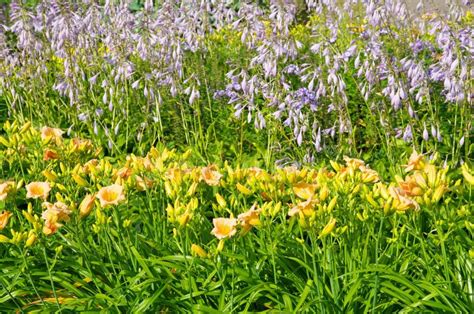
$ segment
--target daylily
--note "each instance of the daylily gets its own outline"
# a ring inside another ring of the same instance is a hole
[[[213,222],[214,227],[211,232],[216,238],[220,239],[229,238],[236,234],[236,227],[238,223],[238,220],[234,218],[215,218],[214,217]]]
[[[67,205],[61,202],[57,202],[53,204],[47,202],[43,202],[43,207],[47,208],[42,214],[42,218],[45,222],[43,228],[43,233],[46,235],[50,235],[55,233],[62,226],[61,221],[69,221],[70,217],[69,216],[71,212]]]
[[[346,166],[354,169],[358,169],[360,166],[364,166],[365,164],[366,163],[362,160],[353,158],[350,158],[346,156],[343,157],[343,158],[346,163]]]
[[[201,180],[205,181],[208,185],[212,186],[216,186],[219,185],[220,180],[222,176],[217,170],[217,168],[214,164],[209,166],[201,169]]]
[[[71,211],[67,205],[62,202],[59,201],[53,204],[48,202],[45,202],[41,205],[47,210],[42,213],[42,219],[47,220],[51,219],[52,215],[56,216],[58,221],[69,221],[70,217]]]
[[[8,181],[0,184],[0,201],[5,201],[8,195],[8,191],[9,192],[14,183],[12,181]]]
[[[335,218],[331,218],[330,220],[323,229],[320,234],[320,237],[323,237],[330,234],[334,229],[336,224],[336,220]]]
[[[12,213],[8,211],[3,211],[0,215],[0,230],[3,230],[6,226],[8,223],[9,219],[12,215]]]
[[[94,205],[95,194],[87,194],[81,202],[79,206],[79,210],[81,218],[86,216],[89,215]]]
[[[425,164],[424,160],[424,156],[423,154],[419,154],[415,151],[413,151],[408,161],[408,164],[404,167],[406,167],[405,171],[408,172],[414,170],[418,170],[423,169]]]
[[[249,230],[254,226],[256,226],[260,225],[260,215],[261,209],[254,209],[256,208],[256,204],[254,204],[248,211],[239,215],[238,214],[238,219],[240,222],[243,228],[248,231]]]
[[[29,198],[33,198],[35,199],[40,198],[44,200],[47,198],[51,189],[50,184],[47,182],[32,182],[26,186],[27,193],[26,197]]]
[[[312,197],[314,196],[315,192],[318,187],[316,184],[311,184],[302,182],[293,186],[293,190],[295,194],[296,195],[301,198],[305,200],[307,200]]]
[[[314,206],[320,201],[311,197],[309,199],[303,202],[298,203],[297,205],[290,209],[289,213],[288,211],[288,216],[292,217],[293,216],[297,214],[301,214],[304,216],[311,216],[314,212]]]
[[[64,132],[61,129],[48,127],[47,128],[46,126],[41,129],[41,138],[44,140],[53,139],[57,141],[60,141]]]
[[[393,208],[398,211],[405,211],[409,209],[419,210],[419,204],[415,201],[405,196],[403,190],[392,186],[389,189],[390,196],[394,198],[393,199],[392,208]]]
[[[97,195],[98,200],[99,199],[101,207],[106,207],[112,205],[117,205],[121,202],[125,200],[125,197],[122,186],[117,184],[112,184],[114,185],[107,186],[100,189]]]
[[[43,156],[43,160],[45,161],[58,159],[59,157],[58,153],[52,150],[46,149],[44,152]]]

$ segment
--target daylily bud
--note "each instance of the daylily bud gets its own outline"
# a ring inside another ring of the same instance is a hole
[[[462,174],[466,182],[470,185],[474,185],[474,177],[470,172],[468,168],[466,163],[465,163],[461,166]]]
[[[429,164],[427,165],[426,165],[424,170],[427,175],[427,177],[428,185],[431,187],[435,187],[436,181],[436,175],[437,177],[436,169],[434,165]]]
[[[247,195],[251,195],[252,193],[252,191],[246,187],[239,183],[237,183],[236,186],[237,188],[242,194]]]
[[[437,187],[431,199],[432,203],[438,203],[441,198],[446,190],[445,186],[441,185]]]
[[[337,195],[333,197],[328,205],[327,210],[327,212],[331,212],[334,208],[336,204],[338,197]]]
[[[42,173],[47,179],[53,182],[56,182],[58,178],[56,174],[52,171],[48,170],[44,170]]]
[[[219,241],[217,248],[217,252],[221,252],[223,250],[225,241],[224,239],[223,239]]]
[[[29,247],[33,245],[35,242],[37,238],[37,237],[34,231],[32,229],[29,233],[28,237],[25,244],[25,247]]]
[[[6,148],[10,147],[10,143],[7,139],[2,136],[0,136],[0,144],[1,144],[6,147],[8,147]]]
[[[216,193],[216,198],[217,202],[221,208],[226,208],[227,206],[227,204],[224,198],[218,193]]]
[[[73,179],[79,186],[83,187],[87,187],[89,184],[86,180],[79,175],[77,174],[73,174],[71,175]]]
[[[198,182],[193,182],[189,188],[186,194],[187,196],[191,196],[194,195],[196,191],[198,186],[199,186]]]
[[[378,205],[370,194],[367,194],[366,197],[367,201],[374,207],[378,207]]]
[[[323,229],[321,232],[319,237],[324,237],[331,233],[334,229],[336,224],[336,220],[335,218],[331,218],[329,222],[327,224]]]
[[[125,219],[123,222],[123,228],[128,228],[131,224],[131,220],[129,219]]]
[[[191,252],[195,255],[196,255],[202,258],[206,258],[207,257],[207,253],[206,252],[203,248],[198,245],[194,244],[192,244],[191,248]]]

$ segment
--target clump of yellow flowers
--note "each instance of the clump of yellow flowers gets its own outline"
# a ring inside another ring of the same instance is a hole
[[[430,162],[425,155],[413,152],[404,166],[405,172],[388,182],[362,160],[344,157],[343,163],[331,161],[331,167],[285,167],[270,171],[256,167],[243,168],[229,164],[196,166],[190,162],[191,151],[179,153],[175,150],[153,148],[144,156],[129,155],[119,161],[112,161],[88,139],[66,138],[62,130],[49,127],[34,129],[30,122],[23,125],[7,122],[4,126],[6,136],[0,136],[0,157],[11,166],[13,177],[0,178],[0,203],[4,209],[0,213],[0,242],[32,246],[40,235],[51,236],[59,232],[67,233],[69,224],[78,224],[97,233],[113,222],[115,215],[124,215],[120,228],[130,228],[134,223],[133,216],[125,216],[129,212],[140,213],[139,203],[158,199],[164,206],[155,210],[163,212],[163,217],[175,234],[191,226],[196,230],[216,238],[221,250],[224,242],[267,228],[276,223],[298,226],[303,230],[316,233],[319,238],[340,234],[347,230],[350,216],[362,222],[374,215],[403,215],[436,208],[444,199],[448,202],[454,192],[462,193],[461,185],[468,189],[474,182],[472,171],[465,163],[461,168],[462,177],[456,172],[450,172],[448,167],[438,167],[434,158]],[[193,244],[192,252],[201,258],[208,255],[198,244]],[[28,210],[21,210],[17,205],[20,201],[29,201]],[[459,178],[453,185],[451,173],[458,174]]]

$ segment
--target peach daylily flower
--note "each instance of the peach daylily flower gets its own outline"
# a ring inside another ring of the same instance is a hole
[[[81,218],[86,216],[89,215],[94,205],[94,201],[96,196],[95,194],[87,194],[81,202],[79,206],[79,210]]]
[[[344,156],[343,158],[346,163],[346,166],[350,168],[357,169],[361,166],[364,166],[365,164],[366,163],[362,160],[353,158],[349,158],[348,156]]]
[[[171,168],[167,170],[165,174],[165,178],[169,180],[173,183],[177,185],[180,185],[182,181],[183,175],[184,177],[184,172],[182,169],[178,168]]]
[[[260,215],[261,209],[255,209],[257,205],[253,205],[248,211],[239,215],[238,214],[238,219],[245,230],[250,230],[253,226],[257,226],[260,225]]]
[[[8,211],[3,211],[0,215],[0,230],[3,230],[6,226],[8,223],[9,219],[12,215],[12,213]]]
[[[311,216],[314,212],[314,208],[317,203],[320,201],[311,197],[309,199],[303,202],[299,203],[295,206],[290,209],[287,215],[291,217],[298,214],[302,214],[304,216]]]
[[[84,164],[83,169],[83,170],[85,174],[89,174],[94,171],[97,167],[99,163],[100,162],[96,159],[91,159]]]
[[[57,140],[61,140],[64,133],[61,129],[48,127],[47,128],[46,126],[41,129],[41,138],[44,140],[53,139]]]
[[[67,205],[62,202],[59,201],[53,204],[48,202],[43,202],[42,206],[47,209],[42,213],[42,219],[46,220],[50,220],[53,215],[57,218],[57,221],[69,221],[70,217],[71,211]]]
[[[0,201],[5,201],[11,188],[14,183],[12,181],[8,181],[0,184]]]
[[[70,217],[71,211],[67,205],[59,201],[53,204],[48,202],[42,203],[43,207],[48,208],[42,212],[42,218],[45,222],[43,228],[43,233],[48,236],[56,233],[59,228],[62,227],[61,221],[69,221]]]
[[[57,221],[57,217],[55,216],[51,216],[51,218],[45,221],[45,223],[43,227],[43,233],[48,236],[53,234],[56,233],[59,228],[63,226],[62,224]]]
[[[115,175],[114,178],[119,177],[125,180],[126,180],[132,175],[133,171],[131,168],[127,167],[123,167],[118,170]]]
[[[318,187],[316,184],[312,184],[303,182],[296,184],[293,187],[293,191],[295,195],[302,199],[307,200],[312,197],[314,196],[315,192]]]
[[[52,150],[46,149],[44,152],[43,156],[43,160],[45,161],[52,160],[60,158],[59,157],[58,153]]]
[[[403,194],[410,197],[423,195],[423,191],[416,181],[415,178],[411,177],[407,177],[405,181],[399,182],[399,187],[400,187]]]
[[[393,198],[392,208],[393,208],[398,211],[402,211],[403,212],[409,209],[419,210],[420,208],[419,204],[415,201],[409,198],[404,195],[404,191],[400,188],[396,188],[392,186],[389,189],[390,196],[394,197]]]
[[[83,151],[89,149],[91,149],[93,146],[92,142],[90,140],[86,140],[79,138],[73,138],[71,142],[74,151]]]
[[[238,223],[238,220],[234,218],[215,218],[214,217],[213,222],[214,227],[211,232],[216,238],[221,239],[229,238],[236,234],[236,227]]]
[[[101,188],[98,193],[97,198],[99,199],[101,207],[106,207],[112,205],[117,205],[121,202],[125,200],[125,197],[122,185],[114,184],[109,186]]]
[[[47,198],[51,189],[50,184],[47,182],[32,182],[26,186],[27,193],[26,197],[29,198],[33,198],[35,199],[40,198],[44,200]]]
[[[405,172],[409,172],[413,170],[420,170],[424,168],[425,163],[423,154],[419,154],[415,151],[413,151],[408,161],[408,164],[404,167],[406,167]]]
[[[205,181],[207,184],[211,186],[215,186],[219,185],[219,182],[223,175],[221,174],[217,171],[217,167],[215,165],[211,165],[209,166],[201,169],[201,180]]]

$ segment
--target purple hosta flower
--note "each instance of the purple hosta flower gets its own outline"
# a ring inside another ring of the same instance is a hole
[[[403,132],[403,136],[402,137],[405,142],[411,142],[413,140],[413,136],[412,129],[411,125],[407,125],[407,126]]]
[[[193,85],[193,87],[190,94],[189,100],[189,104],[192,105],[196,99],[199,99],[200,95],[200,93],[198,89],[196,89]]]
[[[358,47],[354,44],[353,44],[343,53],[341,57],[346,62],[352,57],[355,55],[357,48]]]
[[[262,113],[260,112],[258,112],[254,123],[256,129],[264,129],[266,126],[266,121]]]
[[[417,116],[411,105],[408,105],[408,112],[410,117],[414,119],[417,119]]]
[[[287,74],[291,74],[298,75],[300,72],[300,70],[298,66],[294,64],[291,64],[287,66],[284,70]]]
[[[432,123],[431,128],[431,134],[433,138],[437,138],[438,136],[436,128]]]
[[[95,135],[98,135],[98,129],[97,122],[98,121],[94,120],[93,127],[93,131]]]
[[[307,127],[304,125],[301,126],[297,125],[296,126],[293,132],[293,133],[296,138],[297,144],[299,146],[301,146],[303,142],[303,136],[306,131]]]
[[[214,92],[213,97],[215,99],[220,99],[225,97],[226,95],[226,90],[218,90]]]
[[[459,142],[459,146],[462,147],[464,144],[465,140],[465,136],[463,135],[460,140]]]
[[[439,127],[438,126],[437,133],[437,137],[436,137],[438,141],[438,142],[442,142],[443,140]]]
[[[429,139],[429,134],[425,124],[424,123],[423,135],[422,133],[423,139],[424,141],[428,141]]]
[[[316,111],[318,107],[318,104],[317,97],[316,93],[311,91],[306,88],[301,88],[294,92],[294,97],[296,101],[297,102],[293,102],[293,106],[296,110],[300,110],[305,106],[309,105],[309,107],[312,111]]]
[[[104,113],[103,109],[99,108],[98,107],[95,111],[96,116],[98,117],[102,116],[103,112]]]
[[[425,48],[424,43],[422,40],[417,39],[415,42],[410,44],[410,46],[415,54],[415,55],[421,52]]]
[[[118,123],[117,124],[114,129],[114,134],[117,135],[120,130],[120,122]]]
[[[87,121],[89,116],[88,115],[87,113],[82,113],[78,115],[78,119],[82,122],[83,122]]]
[[[95,85],[98,77],[99,73],[96,74],[90,78],[88,79],[90,80],[88,80],[91,85]]]
[[[397,128],[394,128],[395,133],[394,137],[395,135],[395,138],[401,138],[404,132],[402,128],[401,128],[395,127]],[[389,135],[389,132],[388,133]]]
[[[322,151],[321,133],[321,127],[318,127],[316,134],[315,135],[313,131],[313,137],[315,148],[318,153]],[[313,128],[314,131],[315,128]],[[316,126],[312,126],[314,127]]]
[[[315,156],[309,153],[308,153],[304,155],[303,159],[303,163],[310,164],[314,164],[315,160]]]
[[[131,84],[132,89],[136,89],[138,88],[140,83],[140,79],[135,81]]]

